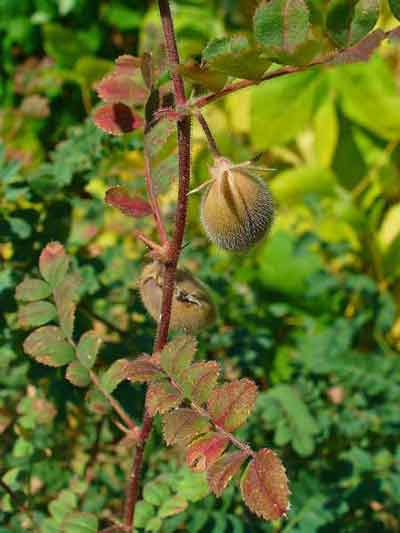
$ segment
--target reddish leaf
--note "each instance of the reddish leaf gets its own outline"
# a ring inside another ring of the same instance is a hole
[[[225,450],[230,440],[222,434],[214,432],[215,433],[209,433],[193,441],[187,449],[186,458],[187,463],[192,470],[198,472],[202,472],[209,469],[211,465],[216,462]]]
[[[179,390],[168,381],[164,380],[159,382],[151,383],[149,386],[146,399],[146,406],[151,416],[153,416],[157,413],[163,414],[175,407],[179,406],[183,398]]]
[[[118,103],[114,104],[107,104],[96,109],[93,116],[93,120],[97,127],[98,127],[107,133],[114,135],[120,135],[131,132],[138,128],[142,125],[143,121],[138,115],[134,114],[131,108],[122,103]]]
[[[207,473],[208,482],[210,489],[215,495],[220,496],[230,481],[238,472],[243,463],[248,456],[247,452],[243,451],[239,451],[237,452],[229,453],[225,454],[210,467]]]
[[[42,276],[54,289],[64,278],[68,270],[70,259],[67,255],[63,246],[58,242],[51,242],[42,250],[39,260],[39,268]]]
[[[241,488],[242,496],[246,504],[253,512],[267,520],[275,520],[283,516],[287,513],[289,506],[288,497],[289,493],[288,486],[288,482],[285,470],[279,458],[270,449],[262,449],[257,453],[255,458],[249,464],[243,475],[241,482]]]
[[[233,431],[242,425],[245,421],[253,408],[257,395],[257,388],[254,382],[248,379],[241,379],[223,385],[214,389],[208,401],[208,410],[215,424],[221,426],[228,431]]]
[[[334,56],[329,62],[335,64],[343,64],[367,61],[380,44],[385,37],[385,34],[382,30],[378,29],[368,35],[356,44],[343,50]]]
[[[114,187],[107,190],[105,197],[105,202],[109,205],[118,209],[126,215],[137,218],[146,216],[151,214],[152,212],[151,206],[144,199],[137,197],[130,197],[127,191],[120,187]]]
[[[57,308],[60,325],[66,337],[70,339],[72,336],[76,307],[75,303],[79,300],[79,288],[81,281],[79,274],[71,274],[66,276],[62,282],[54,289],[54,298]]]
[[[49,103],[48,98],[36,94],[34,95],[30,95],[24,98],[21,104],[20,110],[23,115],[35,118],[45,118],[49,116],[50,112]]]
[[[47,298],[51,293],[51,287],[45,282],[41,280],[26,277],[16,288],[15,298],[20,301],[30,302],[39,300]]]
[[[48,366],[57,367],[63,366],[73,360],[75,356],[74,351],[71,345],[67,343],[60,328],[55,326],[44,326],[32,332],[25,340],[23,346],[25,352],[39,362]]]
[[[115,67],[113,72],[117,75],[124,75],[131,76],[135,73],[137,69],[141,67],[142,60],[143,59],[126,54],[118,57],[115,61]]]
[[[197,346],[197,342],[195,338],[190,336],[177,336],[165,346],[160,355],[161,366],[168,374],[174,378],[177,378],[180,372],[189,366],[196,352]]]
[[[179,381],[187,397],[196,403],[201,404],[205,403],[208,399],[217,382],[220,369],[219,364],[213,361],[198,363],[192,365],[181,373],[179,377]]]
[[[134,360],[129,362],[127,373],[127,379],[133,382],[148,382],[155,381],[161,379],[164,375],[160,369],[155,363],[154,358],[147,355],[139,357]]]
[[[135,83],[132,78],[125,75],[118,75],[112,74],[102,79],[97,85],[96,88],[98,95],[105,103],[123,103],[129,106],[144,102],[147,97],[147,91]]]
[[[18,323],[21,328],[25,328],[27,329],[35,327],[41,326],[56,318],[57,314],[57,311],[54,305],[49,302],[45,301],[38,301],[30,303],[19,308],[18,315]]]
[[[176,443],[185,445],[187,444],[200,434],[206,433],[209,429],[210,425],[206,418],[205,418],[190,408],[181,408],[170,412],[163,417],[163,435],[168,446]]]

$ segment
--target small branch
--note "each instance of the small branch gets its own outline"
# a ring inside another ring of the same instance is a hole
[[[133,432],[139,433],[139,429],[122,407],[119,403],[108,391],[104,389],[95,373],[90,370],[89,372],[91,380],[96,387],[106,398],[115,411],[125,423],[129,428]]]
[[[164,249],[163,248],[163,247],[153,241],[144,235],[141,231],[135,229],[134,234],[137,239],[141,240],[147,247],[161,254],[163,254]]]
[[[205,118],[201,112],[199,111],[195,111],[195,115],[203,130],[206,136],[209,146],[210,150],[215,158],[221,157],[221,154],[219,150],[214,137]]]

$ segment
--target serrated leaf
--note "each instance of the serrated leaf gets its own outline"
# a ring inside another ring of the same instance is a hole
[[[163,416],[163,435],[167,445],[177,444],[186,445],[196,437],[210,430],[210,425],[207,419],[196,412],[192,409],[188,408],[180,408],[172,411]]]
[[[131,197],[127,191],[121,187],[114,187],[107,190],[105,197],[105,202],[109,205],[118,209],[126,215],[136,218],[147,216],[153,213],[150,204],[145,200],[139,197]]]
[[[379,0],[358,0],[354,7],[354,13],[349,30],[348,45],[353,45],[358,42],[368,34],[374,27],[377,22],[379,15]]]
[[[20,301],[28,302],[32,302],[48,298],[51,294],[52,291],[50,285],[44,281],[30,278],[26,277],[16,288],[16,299]]]
[[[27,328],[25,329],[41,326],[56,318],[57,316],[57,311],[54,305],[49,302],[45,301],[39,301],[30,303],[19,308],[18,313],[18,323],[21,328]]]
[[[67,255],[63,246],[58,242],[51,242],[41,252],[39,260],[39,267],[42,277],[49,283],[52,288],[54,288],[62,282],[66,275],[68,270],[70,259]]]
[[[209,43],[203,52],[203,59],[211,69],[229,76],[233,76],[239,78],[253,80],[260,80],[265,72],[271,66],[271,61],[267,58],[263,57],[263,49],[260,47],[251,46],[247,38],[242,35],[229,38],[215,39]]]
[[[177,336],[164,347],[160,354],[160,358],[161,366],[165,372],[174,378],[178,376],[180,372],[189,366],[192,361],[197,349],[197,342],[195,338],[190,336]]]
[[[289,507],[288,494],[289,496],[288,482],[285,470],[279,458],[270,449],[261,449],[256,455],[254,459],[250,462],[243,475],[241,481],[241,490],[243,499],[251,511],[267,520],[276,520],[283,516],[287,513]]]
[[[83,334],[80,338],[77,348],[77,356],[82,365],[88,369],[90,369],[94,366],[98,352],[102,342],[102,340],[94,331],[90,331]]]
[[[155,364],[155,360],[151,356],[145,355],[140,357],[139,357],[134,360],[129,362],[127,373],[127,379],[133,382],[149,382],[158,380],[163,378],[164,374],[159,367]]]
[[[122,135],[126,133],[129,133],[141,127],[143,123],[143,120],[140,116],[133,112],[131,108],[122,103],[118,103],[114,104],[106,104],[97,108],[93,115],[93,121],[97,127],[109,134],[114,135]]]
[[[171,493],[168,485],[160,480],[155,480],[145,484],[143,491],[143,499],[147,502],[157,507],[159,507],[163,502],[169,498]]]
[[[95,515],[89,513],[77,512],[67,514],[62,522],[61,526],[60,533],[96,533],[98,530],[98,520]]]
[[[268,53],[273,55],[282,53],[291,54],[299,47],[306,42],[308,31],[310,27],[310,13],[305,0],[271,0],[268,2],[264,2],[257,8],[254,18],[254,33],[257,42],[265,48]]]
[[[188,447],[186,453],[186,460],[189,467],[196,472],[202,472],[209,469],[211,465],[215,463],[218,460],[225,450],[229,443],[229,438],[220,433],[215,432],[213,433],[209,433],[193,441]]]
[[[184,390],[185,396],[194,402],[201,405],[207,401],[212,391],[215,387],[219,376],[220,368],[218,364],[214,361],[208,361],[210,362],[196,363],[183,370],[179,376],[178,380]]]
[[[207,473],[207,478],[210,489],[216,496],[220,496],[231,480],[239,471],[241,466],[248,456],[247,452],[241,451],[230,453],[222,455],[209,469]]]
[[[167,380],[153,383],[152,382],[149,386],[146,398],[146,407],[152,417],[157,413],[163,414],[175,407],[179,406],[183,399],[182,395],[179,390],[175,387]]]
[[[61,533],[97,533],[98,529],[98,520],[95,515],[89,513],[77,512],[66,514],[63,520],[61,526]]]
[[[129,366],[129,361],[126,359],[118,359],[112,364],[106,372],[102,375],[100,380],[103,387],[107,392],[112,393],[116,389],[119,384],[127,378],[127,373]]]
[[[249,415],[254,406],[257,395],[257,387],[254,382],[248,379],[242,379],[227,383],[218,387],[212,392],[208,401],[208,411],[211,416],[214,423],[222,427],[227,431],[233,431],[242,425]]]
[[[142,61],[141,57],[137,57],[127,54],[125,54],[118,57],[115,61],[115,66],[114,71],[116,75],[120,75],[133,76],[137,70],[141,67]]]
[[[72,361],[68,366],[66,372],[66,378],[74,385],[78,387],[86,387],[91,382],[89,371],[78,361]]]
[[[160,508],[158,513],[160,518],[166,518],[180,513],[184,511],[188,507],[188,503],[182,496],[176,495],[166,500]]]
[[[136,105],[144,102],[147,96],[147,90],[135,83],[133,79],[126,75],[113,74],[105,77],[97,84],[96,89],[99,97],[106,103],[113,104],[122,103],[128,106]]]
[[[48,366],[57,367],[63,366],[73,360],[75,356],[72,346],[66,341],[60,328],[56,326],[44,326],[32,332],[25,340],[23,346],[25,352],[39,362]]]

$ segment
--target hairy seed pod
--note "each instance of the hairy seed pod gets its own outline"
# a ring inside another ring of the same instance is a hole
[[[207,288],[188,271],[185,269],[178,269],[171,310],[171,320],[170,325],[171,329],[182,329],[189,332],[194,332],[208,326],[213,323],[216,317],[216,309]],[[139,282],[139,288],[143,304],[150,315],[154,318],[157,323],[160,319],[162,301],[163,283],[163,273],[164,267],[160,262],[156,261],[145,266]]]
[[[234,251],[241,251],[245,250],[264,237],[271,227],[274,217],[274,204],[271,194],[263,180],[246,172],[245,167],[240,168],[234,167],[230,161],[220,158],[211,169],[213,179],[211,183],[206,189],[202,197],[201,214],[201,219],[210,240],[223,249]]]

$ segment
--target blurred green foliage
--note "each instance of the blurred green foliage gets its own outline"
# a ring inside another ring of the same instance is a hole
[[[291,479],[292,507],[287,519],[273,525],[260,522],[243,507],[237,490],[231,486],[219,500],[208,494],[202,476],[188,472],[177,450],[164,448],[158,426],[146,451],[146,484],[137,515],[137,530],[228,533],[280,531],[285,533],[398,531],[400,502],[400,447],[399,442],[400,350],[400,48],[385,42],[368,63],[319,69],[274,80],[236,94],[204,110],[224,154],[238,163],[263,150],[262,164],[275,169],[266,176],[278,205],[278,219],[271,237],[247,255],[234,257],[209,245],[198,224],[198,197],[192,199],[183,263],[212,288],[219,310],[218,324],[200,337],[201,356],[219,360],[228,379],[245,375],[255,379],[261,391],[255,414],[240,436],[257,446],[277,447]],[[135,287],[145,250],[132,237],[133,222],[103,205],[105,188],[121,183],[132,191],[143,192],[143,138],[137,132],[123,138],[110,138],[95,128],[88,116],[96,100],[92,85],[108,71],[117,55],[157,49],[161,41],[157,12],[153,3],[133,0],[0,0],[1,93],[0,132],[3,142],[0,154],[0,308],[0,477],[14,496],[0,488],[0,532],[57,531],[68,509],[97,514],[101,526],[119,513],[132,451],[111,419],[87,410],[83,392],[66,382],[61,370],[42,367],[21,352],[25,334],[16,327],[15,286],[28,274],[36,275],[39,252],[51,239],[64,242],[83,280],[77,323],[79,334],[93,327],[106,341],[100,355],[100,366],[151,349],[154,326],[145,315]],[[181,0],[175,4],[178,38],[184,59],[197,58],[210,40],[248,29],[256,0]],[[193,187],[206,178],[210,159],[201,131],[194,127]],[[140,422],[144,398],[142,387],[122,384],[115,394],[128,412]],[[163,189],[162,203],[169,222],[173,219],[173,194]],[[381,17],[383,25],[395,25],[385,1]],[[134,225],[149,230],[145,220]],[[184,511],[174,515],[174,505]]]

